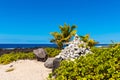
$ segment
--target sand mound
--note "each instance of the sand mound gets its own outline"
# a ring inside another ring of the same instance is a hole
[[[51,71],[52,70],[44,67],[44,63],[43,62],[39,62],[35,60],[18,60],[20,61],[13,62],[9,64],[5,65],[0,65],[0,80],[46,80],[46,78]]]

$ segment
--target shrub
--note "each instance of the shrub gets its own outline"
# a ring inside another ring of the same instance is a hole
[[[46,52],[47,50],[48,56],[49,57],[54,57],[60,53],[60,50],[56,48],[45,48]]]
[[[116,80],[120,79],[120,46],[116,46],[113,48],[108,48],[104,49],[100,48],[101,49],[97,48],[93,48],[92,51],[95,53],[91,54],[87,54],[86,56],[82,56],[77,59],[74,61],[62,61],[59,68],[55,70],[56,77],[55,80]]]
[[[0,57],[0,64],[7,64],[13,61],[15,61],[21,59],[35,59],[35,55],[31,52],[32,53],[24,53],[18,52],[20,53],[13,53],[13,52],[9,54],[4,54],[1,56]]]

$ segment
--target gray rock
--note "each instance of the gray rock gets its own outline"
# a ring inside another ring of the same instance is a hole
[[[36,56],[37,60],[40,61],[45,62],[46,61],[48,57],[47,52],[42,48],[38,48],[40,49],[33,50],[33,52]]]
[[[53,62],[55,58],[48,58],[44,64],[45,67],[48,68],[53,68]]]
[[[56,69],[60,66],[60,62],[64,59],[60,58],[55,58],[53,62],[53,65],[52,72],[56,71],[54,70]]]

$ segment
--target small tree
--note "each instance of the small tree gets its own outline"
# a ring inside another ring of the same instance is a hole
[[[89,34],[84,35],[86,36],[80,36],[81,40],[85,42],[86,42],[89,47],[93,47],[96,43],[97,44],[99,43],[94,40],[92,38],[91,40]]]
[[[56,43],[59,49],[62,49],[63,45],[65,42],[69,42],[72,37],[72,36],[76,34],[76,30],[75,29],[77,26],[74,25],[70,27],[70,25],[64,24],[64,26],[60,26],[59,29],[60,27],[60,33],[58,32],[52,32],[50,33],[54,38],[49,41],[55,43]]]

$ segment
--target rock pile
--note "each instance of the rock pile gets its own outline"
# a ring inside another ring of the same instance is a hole
[[[87,47],[87,43],[84,42],[80,40],[79,36],[76,34],[73,40],[74,41],[69,42],[68,45],[69,46],[67,46],[59,53],[60,54],[55,57],[57,58],[61,58],[67,60],[67,59],[74,60],[76,58],[77,58],[82,55],[86,55],[87,53],[91,53],[91,52],[89,47]]]

